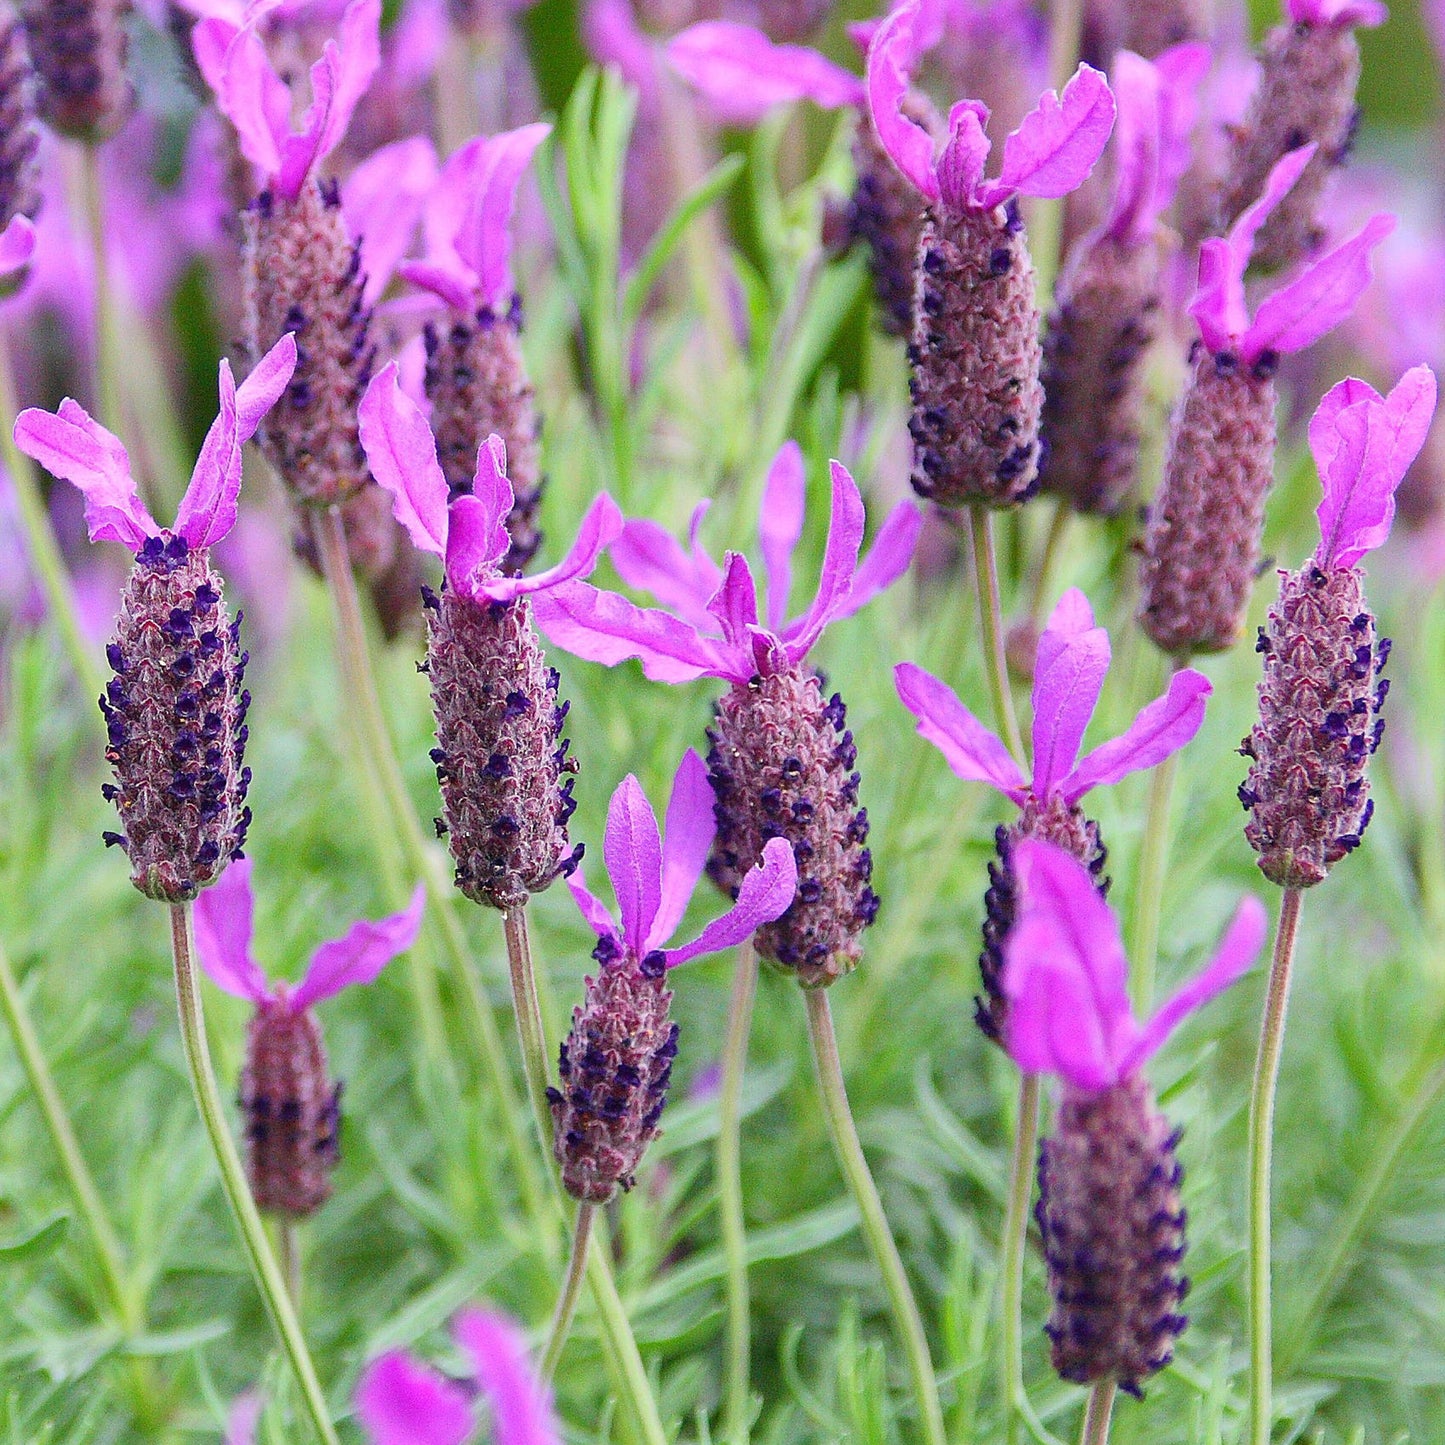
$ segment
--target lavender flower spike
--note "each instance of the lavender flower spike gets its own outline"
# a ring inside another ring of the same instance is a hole
[[[226,361],[220,363],[220,412],[208,432],[172,529],[159,528],[140,501],[124,445],[69,398],[55,414],[28,408],[16,420],[14,436],[19,449],[83,492],[90,540],[120,542],[137,554],[107,657],[115,674],[100,700],[116,782],[102,790],[117,805],[125,833],[104,836],[129,854],[134,885],[149,897],[173,903],[195,898],[242,848],[251,813],[244,805],[251,772],[243,764],[249,694],[241,687],[247,656],[238,646],[240,616],[229,623],[219,575],[211,568],[209,551],[235,524],[242,471],[241,448],[285,389],[295,363],[295,340],[288,333],[261,361],[238,389]]]
[[[1061,847],[1086,868],[1102,895],[1108,880],[1100,881],[1107,855],[1096,823],[1086,816],[1079,802],[1088,791],[1157,765],[1192,741],[1202,722],[1212,684],[1189,668],[1174,673],[1164,694],[1146,706],[1122,735],[1078,759],[1079,748],[1100,696],[1112,653],[1107,632],[1096,625],[1085,594],[1072,588],[1059,601],[1039,641],[1033,681],[1033,777],[1027,778],[999,739],[983,726],[946,685],[913,663],[902,663],[894,670],[899,699],[918,720],[918,732],[938,748],[959,778],[990,783],[1020,808],[1019,818],[995,831],[998,860],[990,863],[980,970],[985,995],[975,1000],[975,1019],[986,1036],[1002,1045],[1006,1032],[1008,1003],[1002,987],[1003,944],[1014,922],[1018,883],[1012,857],[1024,839],[1041,838]]]
[[[1365,600],[1359,561],[1386,540],[1394,511],[1394,492],[1423,444],[1435,410],[1436,382],[1427,366],[1409,370],[1386,399],[1356,378],[1342,381],[1326,395],[1311,422],[1308,434],[1324,492],[1318,511],[1321,539],[1313,558],[1296,572],[1280,572],[1280,594],[1257,643],[1264,661],[1259,720],[1239,749],[1252,763],[1238,796],[1251,815],[1245,831],[1264,875],[1284,888],[1303,888],[1321,882],[1332,866],[1358,845],[1372,815],[1367,762],[1384,735],[1382,709],[1389,685],[1381,676],[1389,651]]]
[[[531,604],[590,572],[623,525],[617,507],[606,493],[596,499],[580,523],[577,540],[561,563],[528,579],[501,572],[512,541],[505,526],[515,500],[505,473],[505,447],[494,434],[479,449],[471,492],[450,498],[432,434],[419,409],[401,390],[397,365],[390,362],[369,387],[359,410],[360,437],[377,482],[392,496],[395,515],[419,549],[444,558],[443,595],[423,594],[428,613],[428,662],[439,745],[433,752],[442,792],[457,885],[471,899],[503,910],[517,906],[573,866],[581,850],[568,857],[566,823],[574,808],[568,742],[560,737],[568,705],[557,701],[558,675],[547,667],[531,625]]]
[[[555,1126],[554,1150],[566,1189],[582,1202],[606,1203],[619,1188],[628,1189],[647,1145],[655,1137],[676,1052],[677,1026],[667,1018],[671,995],[664,983],[667,970],[694,957],[742,943],[763,925],[779,918],[793,902],[798,875],[790,845],[777,837],[765,844],[758,866],[743,877],[735,905],[684,946],[666,947],[702,875],[717,827],[707,765],[690,749],[679,765],[667,811],[665,840],[659,834],[656,819],[636,778],[628,775],[611,798],[604,842],[604,858],[618,904],[618,923],[575,872],[567,882],[587,923],[597,935],[598,976],[587,979],[584,1003],[574,1010],[572,1030],[559,1055],[560,1088],[548,1090]]]
[[[320,945],[299,984],[270,984],[251,954],[253,900],[250,859],[243,859],[198,900],[194,914],[200,966],[220,989],[254,1004],[238,1097],[245,1120],[247,1174],[258,1209],[300,1219],[313,1213],[331,1196],[331,1175],[339,1161],[341,1084],[331,1084],[321,1030],[311,1008],[350,985],[371,983],[390,960],[413,946],[424,907],[424,889],[419,885],[407,909],[377,921],[355,922],[344,936]]]
[[[1179,1270],[1185,1254],[1185,1215],[1178,1196],[1183,1171],[1174,1153],[1180,1136],[1156,1108],[1141,1068],[1186,1017],[1238,979],[1255,961],[1267,932],[1266,912],[1257,898],[1243,899],[1211,963],[1140,1026],[1128,1005],[1126,960],[1116,919],[1085,868],[1061,849],[1040,839],[1019,842],[1013,858],[1018,880],[1018,918],[1006,941],[1003,987],[1009,1002],[1008,1049],[1023,1071],[1056,1074],[1064,1085],[1052,1135],[1041,1145],[1037,1209],[1054,1305],[1047,1327],[1054,1366],[1063,1378],[1083,1384],[1112,1379],[1126,1392],[1138,1395],[1142,1381],[1169,1363],[1175,1341],[1189,1323],[1179,1309],[1190,1286]]]
[[[906,115],[910,70],[921,48],[917,30],[924,22],[919,0],[909,0],[885,19],[869,46],[867,88],[872,119],[884,148],[927,204],[928,216],[919,245],[911,355],[915,491],[950,508],[978,502],[1008,508],[1031,496],[1036,479],[1042,394],[1034,277],[1014,197],[1060,197],[1079,185],[1090,173],[1112,130],[1116,103],[1102,74],[1083,64],[1061,93],[1047,92],[1006,141],[999,179],[985,181],[987,108],[977,101],[961,101],[949,111],[947,140],[936,159],[934,137]]]

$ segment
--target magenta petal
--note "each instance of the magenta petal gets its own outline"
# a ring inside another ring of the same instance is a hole
[[[1268,928],[1267,912],[1259,899],[1248,895],[1241,902],[1214,957],[1206,968],[1172,995],[1157,1011],[1130,1044],[1121,1053],[1119,1067],[1122,1074],[1133,1073],[1155,1054],[1181,1022],[1205,1003],[1229,987],[1253,966],[1265,941]]]
[[[717,623],[706,607],[723,579],[720,568],[694,544],[691,554],[660,524],[646,519],[629,519],[611,545],[608,554],[618,574],[628,586],[650,593],[660,604],[697,629],[712,631]],[[694,512],[694,532],[709,504],[703,501]]]
[[[1114,197],[1106,228],[1110,236],[1138,245],[1152,236],[1159,210],[1154,204],[1159,187],[1161,108],[1159,72],[1149,61],[1131,51],[1121,50],[1113,60],[1111,79],[1117,107],[1117,120],[1114,132]]]
[[[222,1445],[255,1445],[256,1431],[264,1409],[263,1397],[256,1391],[248,1390],[235,1397],[227,1413],[226,1424]]]
[[[730,551],[725,554],[722,581],[708,605],[708,611],[719,622],[724,638],[731,649],[748,648],[748,633],[759,621],[755,583],[747,560],[739,553]]]
[[[212,886],[200,892],[193,909],[196,949],[202,969],[218,988],[258,1005],[271,996],[267,979],[249,952],[253,929],[252,860],[246,858],[233,861]]]
[[[906,571],[911,562],[923,524],[923,514],[912,501],[904,501],[897,505],[880,528],[867,554],[858,566],[847,598],[833,610],[833,621],[853,615],[875,597],[888,588]]]
[[[841,613],[853,587],[865,523],[865,512],[860,494],[852,476],[839,462],[830,463],[831,489],[831,506],[829,527],[817,593],[805,615],[786,630],[787,655],[794,664],[800,662],[828,624]]]
[[[394,514],[418,548],[441,557],[446,553],[448,532],[447,483],[437,458],[435,442],[428,424],[417,405],[401,389],[398,365],[393,360],[371,382],[357,409],[360,438],[374,479],[392,496]]]
[[[573,899],[587,924],[599,938],[608,937],[621,943],[620,934],[605,904],[592,893],[585,883],[581,866],[568,875],[565,881]]]
[[[502,578],[482,583],[477,589],[478,594],[503,601],[552,589],[590,574],[595,568],[602,552],[617,538],[623,527],[622,514],[610,495],[604,492],[597,497],[585,513],[572,546],[562,560],[553,567],[531,576]]]
[[[1073,767],[1086,729],[1097,705],[1112,656],[1107,631],[1095,625],[1091,607],[1083,593],[1074,587],[1065,593],[1051,615],[1038,643],[1032,692],[1033,792],[1041,801],[1054,791]]]
[[[1436,380],[1429,368],[1421,364],[1407,372],[1385,399],[1362,382],[1349,378],[1330,390],[1309,424],[1309,441],[1321,479],[1323,497],[1317,511],[1322,539],[1316,555],[1321,564],[1349,568],[1387,539],[1395,508],[1394,493],[1423,445],[1433,419],[1436,402]]]
[[[511,219],[517,187],[537,148],[550,132],[551,125],[539,122],[488,138],[478,155],[475,182],[460,226],[453,239],[457,254],[476,274],[480,301],[495,308],[501,308],[513,290],[510,271]]]
[[[191,48],[198,69],[213,94],[219,97],[225,84],[225,64],[227,51],[239,32],[239,27],[231,20],[218,16],[211,16],[199,21],[191,30]]]
[[[748,939],[763,924],[781,917],[792,903],[797,888],[797,872],[791,846],[784,838],[773,838],[765,845],[758,865],[748,873],[741,883],[738,899],[733,908],[705,927],[696,941],[678,948],[665,950],[668,967],[675,966],[703,954],[731,947]]]
[[[460,1313],[453,1328],[457,1339],[472,1359],[477,1380],[491,1410],[493,1445],[561,1445],[554,1414],[551,1387],[543,1383],[532,1368],[523,1334],[513,1322],[498,1313],[473,1309]]]
[[[1092,788],[1117,782],[1132,773],[1153,767],[1192,741],[1202,723],[1212,684],[1201,674],[1190,668],[1173,673],[1165,694],[1144,707],[1124,734],[1090,752],[1059,785],[1059,792],[1071,806]]]
[[[1076,188],[1088,177],[1108,140],[1115,118],[1115,100],[1102,73],[1082,63],[1060,95],[1049,90],[1005,142],[1000,179],[979,191],[980,204],[999,205],[1016,193],[1039,197],[1060,197]]]
[[[16,215],[0,233],[0,278],[8,278],[29,265],[34,254],[36,243],[36,232],[34,224],[26,215]]]
[[[1396,218],[1387,212],[1375,215],[1357,235],[1307,265],[1294,279],[1266,298],[1257,308],[1255,322],[1239,340],[1239,355],[1247,364],[1268,351],[1286,355],[1306,348],[1350,316],[1372,277],[1371,253],[1396,227]]]
[[[989,115],[987,107],[980,101],[964,100],[952,106],[948,119],[949,135],[936,166],[937,179],[941,200],[951,211],[960,212],[977,203],[984,170],[991,147],[985,128]]]
[[[1200,90],[1213,64],[1213,56],[1209,46],[1201,42],[1188,42],[1168,48],[1154,57],[1153,64],[1159,79],[1160,137],[1159,170],[1154,203],[1160,213],[1170,205],[1180,182],[1193,162],[1192,135],[1199,115]]]
[[[506,473],[505,445],[501,437],[492,432],[480,445],[472,492],[457,497],[449,504],[445,567],[447,582],[461,593],[475,599],[507,600],[517,593],[497,590],[499,566],[511,543],[506,524],[515,497]]]
[[[411,246],[425,202],[435,184],[439,168],[435,148],[427,137],[416,135],[377,149],[351,171],[341,188],[342,211],[348,231],[361,244],[365,303],[372,306],[381,298],[397,268]]]
[[[38,462],[55,476],[74,485],[84,494],[86,527],[92,541],[117,541],[137,552],[145,539],[159,531],[140,500],[125,449],[120,440],[93,419],[73,400],[66,398],[55,415],[33,407],[20,412],[14,427],[14,439],[20,451]]]
[[[1387,6],[1377,0],[1288,0],[1286,8],[1291,19],[1298,23],[1320,26],[1338,26],[1373,27],[1383,24],[1389,16]]]
[[[604,860],[618,903],[625,945],[640,956],[645,938],[649,936],[661,902],[661,844],[654,813],[635,775],[628,774],[611,797],[604,836]]]
[[[405,1353],[398,1351],[383,1355],[369,1365],[359,1381],[356,1393],[356,1411],[372,1445],[463,1445],[473,1430],[472,1410],[465,1391]]]
[[[913,663],[901,663],[893,670],[898,694],[905,707],[918,719],[917,732],[941,751],[950,768],[963,780],[986,782],[1021,805],[1027,796],[1026,779],[1002,742],[979,722],[944,683]]]
[[[685,753],[674,780],[665,820],[662,850],[662,883],[659,909],[642,947],[644,953],[665,943],[678,928],[704,867],[716,833],[715,802],[706,764],[691,747]]]
[[[435,295],[448,305],[465,313],[473,304],[473,278],[454,260],[449,263],[430,261],[401,261],[396,270],[404,280]]]
[[[272,67],[255,29],[248,27],[234,34],[223,57],[220,89],[216,92],[219,107],[234,126],[242,154],[267,176],[274,176],[281,167],[281,146],[289,135],[290,96],[288,89]],[[226,23],[206,21],[202,26]]]
[[[933,161],[934,143],[931,135],[904,115],[902,108],[909,91],[912,69],[918,55],[915,28],[919,22],[919,0],[911,0],[897,7],[879,26],[868,49],[866,86],[869,110],[881,143],[902,174],[911,181],[925,199],[936,202],[941,196]]]
[[[261,358],[236,390],[238,441],[243,444],[253,437],[262,419],[278,401],[292,378],[297,360],[297,351],[294,333],[288,332]]]
[[[772,462],[765,481],[759,518],[759,539],[767,582],[767,622],[772,631],[780,633],[785,623],[791,583],[792,556],[803,530],[806,498],[806,477],[802,452],[797,442],[791,440],[784,443]]]
[[[330,998],[347,986],[371,983],[392,959],[408,950],[415,943],[424,911],[426,898],[424,885],[418,884],[406,909],[375,921],[359,920],[340,938],[324,942],[315,952],[305,976],[291,995],[292,1005],[298,1011]]]
[[[861,80],[806,46],[773,43],[759,29],[728,21],[704,21],[681,31],[664,49],[673,67],[705,98],[722,124],[753,126],[775,107],[807,98],[825,109],[853,106],[862,108],[865,93]]]

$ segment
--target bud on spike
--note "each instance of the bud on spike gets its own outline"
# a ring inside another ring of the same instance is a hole
[[[57,132],[93,145],[114,135],[130,115],[135,95],[126,72],[128,41],[125,21],[130,8],[129,0],[22,0],[22,14],[29,38],[30,50],[39,84],[38,108],[41,118]]]
[[[35,154],[39,139],[35,121],[35,80],[24,28],[6,0],[0,0],[0,233],[17,215],[35,216],[39,205]]]

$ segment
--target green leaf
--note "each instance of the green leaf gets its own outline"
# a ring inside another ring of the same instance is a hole
[[[0,1242],[0,1262],[11,1263],[43,1257],[57,1250],[69,1229],[69,1216],[61,1214],[56,1216],[25,1234],[12,1240]]]

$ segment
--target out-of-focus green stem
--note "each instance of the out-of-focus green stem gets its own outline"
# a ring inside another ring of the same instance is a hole
[[[1002,1392],[1008,1445],[1016,1445],[1023,1420],[1022,1312],[1023,1272],[1027,1238],[1029,1201],[1031,1197],[1039,1119],[1040,1076],[1025,1073],[1021,1077],[1002,1248]]]
[[[1073,515],[1072,507],[1066,499],[1060,498],[1056,504],[1036,570],[1029,616],[1035,626],[1041,629],[1045,621],[1045,610],[1047,606],[1054,567],[1070,527]]]
[[[1112,1411],[1117,1389],[1116,1381],[1109,1379],[1100,1382],[1093,1387],[1088,1398],[1081,1438],[1081,1445],[1105,1445],[1108,1440]]]
[[[533,1117],[538,1130],[538,1142],[545,1158],[551,1154],[550,1107],[547,1100],[547,1047],[527,924],[525,904],[504,911],[503,919],[516,1026]]]
[[[281,1268],[292,1304],[299,1316],[302,1309],[303,1267],[298,1230],[299,1226],[295,1220],[283,1217],[277,1223],[277,1231]]]
[[[1162,896],[1169,855],[1169,826],[1179,754],[1175,753],[1163,760],[1152,772],[1144,833],[1139,857],[1130,954],[1132,969],[1131,991],[1134,1010],[1139,1017],[1146,1017],[1152,1007],[1155,984]]]
[[[80,150],[84,201],[93,257],[95,294],[95,325],[96,399],[102,424],[125,441],[120,387],[121,359],[118,354],[118,330],[106,243],[103,190],[99,167],[100,147],[85,144]]]
[[[975,505],[969,510],[975,578],[985,663],[997,726],[1011,754],[1021,763],[1025,755],[1014,707],[1008,673],[991,510],[981,505]]]
[[[565,1345],[580,1293],[581,1285],[586,1272],[588,1249],[595,1208],[591,1203],[581,1203],[577,1210],[570,1258],[562,1289],[559,1295],[548,1337],[539,1366],[539,1377],[543,1384],[551,1380]]]

